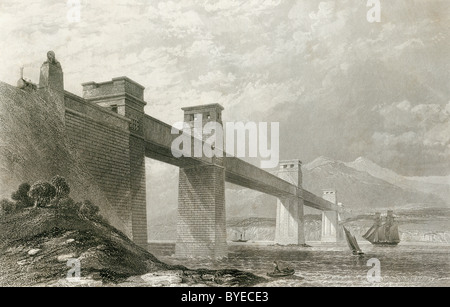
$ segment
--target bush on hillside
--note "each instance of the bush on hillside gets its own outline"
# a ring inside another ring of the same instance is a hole
[[[90,201],[88,200],[86,200],[82,202],[79,210],[79,213],[81,217],[90,218],[97,216],[97,215],[99,211],[99,207],[95,205]]]
[[[67,198],[69,195],[70,191],[70,187],[65,178],[58,175],[54,177],[53,177],[50,182],[55,188],[56,189],[56,193],[55,198]]]
[[[96,217],[100,218],[99,211],[99,207],[95,205],[89,200],[85,200],[82,202],[76,202],[71,198],[69,197],[70,187],[65,179],[59,175],[51,178],[51,183],[47,182],[39,181],[31,186],[27,183],[21,184],[17,190],[11,196],[14,201],[11,201],[7,199],[0,200],[0,213],[4,215],[23,208],[34,206],[34,208],[39,207],[49,207],[57,209],[58,213],[61,214],[71,216],[77,216],[89,219]]]
[[[0,202],[0,215],[5,215],[13,212],[16,208],[16,204],[13,202],[7,199],[2,199]]]
[[[21,183],[23,184],[19,185],[18,190],[12,193],[11,197],[15,202],[16,200],[16,209],[20,209],[29,207],[33,206],[33,201],[28,195],[28,193],[31,187],[29,183]]]
[[[56,189],[54,186],[47,182],[45,182],[39,181],[32,185],[28,193],[28,196],[32,199],[34,203],[34,207],[43,207],[47,206],[50,202],[56,195]]]
[[[72,216],[76,216],[78,213],[81,206],[81,203],[76,203],[72,198],[68,197],[66,198],[57,199],[54,201],[54,205],[57,209],[59,213],[66,215]]]

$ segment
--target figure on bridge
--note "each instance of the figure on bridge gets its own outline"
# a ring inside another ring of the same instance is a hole
[[[54,51],[48,51],[47,54],[47,61],[43,63],[45,64],[48,63],[55,65],[60,68],[61,68],[61,64],[56,60],[56,56]]]

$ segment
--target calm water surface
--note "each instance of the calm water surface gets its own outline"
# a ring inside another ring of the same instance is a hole
[[[311,243],[312,247],[308,248],[272,246],[254,243],[247,244],[229,244],[229,258],[218,261],[211,261],[196,259],[177,259],[171,256],[158,256],[161,260],[173,264],[181,264],[191,268],[211,268],[215,269],[232,268],[248,271],[265,277],[267,272],[273,270],[273,261],[278,260],[296,270],[295,276],[277,279],[268,278],[268,282],[259,286],[291,286],[295,287],[308,286],[443,286],[450,286],[450,245],[424,244],[401,244],[396,247],[377,247],[370,244],[360,246],[366,255],[360,256],[353,256],[345,245],[323,245]],[[367,265],[367,261],[372,258],[377,258],[381,264],[381,273],[382,281],[378,283],[368,283],[367,278],[367,272],[372,268]]]

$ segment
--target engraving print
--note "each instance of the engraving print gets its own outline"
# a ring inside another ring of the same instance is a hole
[[[270,292],[258,292],[261,287],[450,286],[449,260],[450,248],[450,4],[447,0],[290,1],[184,0],[162,1],[122,0],[35,0],[25,1],[0,1],[1,42],[0,91],[0,286],[79,287],[213,287],[252,286],[256,292],[209,296],[188,290],[176,301],[206,302],[271,301]]]

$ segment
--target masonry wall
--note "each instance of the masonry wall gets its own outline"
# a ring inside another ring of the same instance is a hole
[[[182,257],[205,257],[218,258],[227,256],[226,235],[225,200],[224,190],[225,180],[224,168],[217,166],[200,166],[202,167],[180,168],[179,177],[179,196],[178,215],[177,232],[176,255]]]
[[[97,106],[88,103],[76,96],[66,95],[65,100],[66,107],[65,120],[66,132],[72,143],[78,157],[87,167],[94,180],[103,191],[120,218],[125,223],[126,234],[133,239],[133,216],[130,187],[131,183],[131,170],[138,169],[141,162],[131,165],[130,160],[130,143],[130,137],[128,129],[129,121]],[[138,199],[142,197],[135,193],[134,198]],[[138,156],[137,152],[133,150],[133,155]],[[143,203],[145,204],[145,189]],[[141,173],[138,180],[142,180]],[[144,239],[139,236],[139,240]]]

